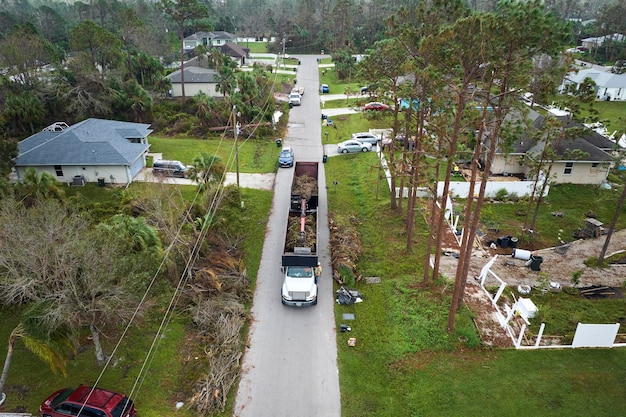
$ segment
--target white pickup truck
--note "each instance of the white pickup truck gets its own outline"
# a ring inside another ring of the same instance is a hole
[[[300,106],[301,104],[301,96],[299,93],[295,92],[292,91],[289,96],[289,102],[290,106]]]

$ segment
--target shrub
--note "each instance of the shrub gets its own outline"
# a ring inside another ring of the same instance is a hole
[[[506,189],[502,188],[497,191],[495,197],[493,198],[497,201],[504,201],[507,197],[508,195],[508,191]]]

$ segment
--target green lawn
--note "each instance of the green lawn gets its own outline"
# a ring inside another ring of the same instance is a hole
[[[372,115],[368,114],[360,113],[332,116],[333,126],[322,126],[322,140],[323,144],[335,144],[345,140],[349,139],[352,133],[368,131],[370,129],[384,129],[392,127],[392,119],[390,113],[380,112]]]
[[[210,155],[218,155],[229,171],[235,172],[236,166],[234,139],[230,138],[191,139],[187,138],[175,138],[151,135],[149,139],[152,153],[163,153],[163,159],[179,160],[186,164],[191,164],[192,160],[203,152],[207,152]],[[241,173],[262,173],[275,172],[277,168],[277,159],[280,150],[273,140],[249,139],[242,138],[238,141],[239,169]]]
[[[267,53],[268,51],[268,43],[266,42],[244,42],[246,43],[241,43],[240,46],[250,49],[251,54],[252,53]]]
[[[337,181],[337,186],[328,192],[329,212],[337,213],[337,222],[349,222],[358,228],[364,250],[358,262],[357,275],[381,277],[382,284],[357,283],[354,287],[365,295],[364,302],[349,306],[335,306],[336,324],[348,323],[353,331],[337,334],[343,416],[355,417],[476,416],[606,416],[625,415],[626,409],[623,393],[626,388],[626,349],[547,350],[532,351],[501,350],[480,347],[470,312],[463,310],[457,317],[456,333],[448,335],[446,328],[451,286],[444,282],[422,288],[423,246],[427,226],[421,216],[417,215],[414,239],[415,247],[411,254],[406,251],[403,218],[389,209],[389,190],[378,178],[375,153],[333,156],[325,166],[327,184]],[[562,310],[560,316],[549,319],[563,323],[593,314],[603,319],[624,319],[624,300],[588,306],[571,301],[564,291],[558,304]],[[552,189],[552,206],[543,208],[546,223],[551,217],[549,213],[557,203],[570,214],[570,209],[563,206],[567,200],[599,199],[595,191],[570,187]],[[491,205],[503,221],[508,213],[500,211],[509,205],[499,203]],[[342,313],[353,313],[357,319],[347,322],[343,321]],[[356,338],[356,347],[348,347],[348,337]],[[545,299],[554,307],[558,301]]]

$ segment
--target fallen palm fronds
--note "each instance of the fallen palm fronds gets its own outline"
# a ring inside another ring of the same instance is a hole
[[[329,218],[330,239],[331,259],[331,263],[333,270],[333,279],[340,284],[344,284],[345,279],[343,277],[347,274],[356,275],[356,263],[362,252],[362,246],[359,233],[352,224],[345,225],[336,223],[334,216],[330,213]]]

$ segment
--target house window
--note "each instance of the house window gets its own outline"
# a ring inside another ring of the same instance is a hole
[[[565,175],[569,175],[572,173],[573,167],[573,162],[568,162],[565,164],[565,168],[564,173]]]
[[[126,138],[128,139],[130,143],[139,144],[143,143],[143,138]]]
[[[62,167],[59,165],[55,165],[54,167],[57,177],[61,177],[65,176],[63,174]]]

